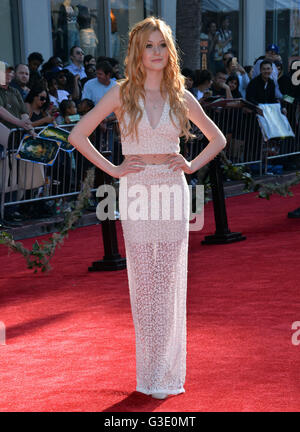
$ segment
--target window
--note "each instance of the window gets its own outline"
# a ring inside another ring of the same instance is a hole
[[[110,56],[116,58],[122,64],[125,57],[127,46],[129,28],[138,21],[143,19],[147,16],[157,13],[157,0],[81,0],[80,3],[75,0],[51,0],[52,35],[54,55],[60,57],[66,65],[69,61],[70,48],[75,45],[79,45],[83,50],[85,55],[90,54],[96,57],[103,55],[109,55],[106,40],[110,41]],[[111,19],[111,35],[106,34],[107,23]],[[107,14],[110,16],[103,16]]]
[[[145,17],[157,14],[156,0],[110,0],[111,10],[111,56],[119,60],[122,65],[125,58],[128,42],[128,34],[129,30],[135,23],[144,19]]]
[[[81,0],[79,5],[78,1],[66,0],[51,0],[52,35],[53,45],[53,51],[54,55],[60,57],[66,65],[69,61],[69,54],[72,46],[77,45],[81,47],[85,55],[90,54],[96,57],[104,53],[103,38],[100,38],[100,27],[104,25],[104,18],[100,10],[100,4],[99,0]]]
[[[287,70],[289,65],[294,59],[298,59],[300,55],[300,0],[267,0],[266,13],[266,45],[275,44],[279,47],[279,51],[285,68]]]
[[[0,20],[1,24],[0,29],[0,50],[1,56],[0,60],[5,61],[11,65],[13,65],[19,61],[19,58],[16,59],[16,54],[14,49],[18,48],[14,44],[14,42],[17,42],[17,35],[18,31],[13,24],[13,19],[12,10],[14,9],[16,14],[18,12],[12,7],[15,4],[9,0],[2,0],[0,10]]]
[[[214,73],[218,70],[224,68],[224,65],[222,60],[223,54],[229,51],[233,52],[238,58],[240,49],[240,39],[239,35],[241,29],[239,28],[240,14],[240,0],[202,0],[202,19],[201,40],[200,44],[201,48],[201,69],[208,69]]]

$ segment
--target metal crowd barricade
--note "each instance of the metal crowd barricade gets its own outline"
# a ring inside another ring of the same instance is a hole
[[[257,118],[257,114],[262,114],[261,110],[254,105],[242,99],[225,99],[209,103],[203,103],[203,107],[206,113],[220,128],[227,139],[227,145],[224,151],[227,158],[231,161],[233,165],[243,165],[258,164],[260,175],[267,172],[269,160],[274,158],[285,157],[300,153],[299,127],[300,109],[300,105],[296,103],[292,104],[285,102],[283,104],[287,109],[287,117],[297,138],[288,138],[272,140],[265,142]],[[201,152],[207,143],[202,134],[187,144],[189,157],[191,159]]]
[[[248,164],[261,164],[262,160],[263,147],[262,142],[262,136],[256,117],[257,113],[262,114],[261,110],[253,104],[241,99],[229,100],[220,101],[204,106],[204,108],[209,117],[218,125],[227,139],[227,144],[225,151],[227,158],[231,160],[233,164],[239,165]]]
[[[60,149],[53,166],[49,166],[21,160],[15,158],[20,142],[26,131],[19,129],[12,129],[9,136],[7,148],[1,161],[0,174],[1,218],[4,218],[5,208],[12,205],[59,198],[61,197],[74,196],[79,195],[87,170],[94,165],[75,149],[71,152],[66,152]],[[117,164],[121,163],[122,158],[118,125],[116,121],[109,121],[105,129],[99,126],[93,133],[90,138],[96,149]],[[60,128],[70,131],[74,126],[72,123],[67,125],[59,125]],[[98,184],[93,184],[92,193],[97,190]],[[35,128],[35,132],[39,133],[44,127]]]
[[[26,131],[19,129],[14,129],[10,132],[7,149],[3,153],[0,163],[0,182],[1,218],[4,218],[5,207],[12,205],[79,195],[88,168],[94,166],[82,154],[75,149],[70,153],[60,150],[53,166],[46,166],[30,162],[18,160],[15,157],[22,137]],[[287,117],[297,138],[278,139],[273,142],[265,142],[262,135],[257,119],[258,108],[242,99],[217,101],[203,104],[203,108],[208,115],[220,128],[227,139],[227,145],[224,150],[226,157],[235,165],[243,165],[258,164],[261,176],[263,172],[263,164],[267,173],[267,164],[270,159],[300,154],[299,126],[300,112],[300,104],[296,102],[292,104],[287,102],[283,103],[287,110]],[[117,120],[108,122],[106,128],[98,126],[89,139],[99,152],[115,164],[119,164],[123,161],[119,129]],[[184,144],[184,154],[189,160],[195,157],[207,146],[207,141],[199,130],[195,128],[197,138]],[[59,125],[64,129],[70,131],[74,125]],[[96,179],[92,192],[96,192],[98,185]],[[38,132],[44,127],[34,129]],[[276,146],[276,151],[271,148]]]
[[[292,129],[295,134],[295,138],[289,137],[290,138],[280,139],[276,140],[275,145],[270,149],[270,153],[274,153],[269,155],[268,155],[267,159],[270,160],[274,159],[293,155],[300,154],[300,132],[299,128],[300,110],[300,103],[295,100],[292,104],[286,101],[282,101],[282,107],[286,108],[287,112],[287,117]]]

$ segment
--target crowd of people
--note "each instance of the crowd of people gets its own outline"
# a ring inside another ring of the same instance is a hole
[[[70,63],[64,66],[61,58],[53,56],[46,63],[40,53],[31,53],[28,58],[28,64],[19,64],[15,67],[6,64],[6,82],[0,85],[0,122],[9,129],[17,127],[27,130],[29,134],[36,136],[35,128],[50,125],[58,126],[66,124],[76,123],[81,117],[91,110],[110,88],[115,85],[117,80],[121,78],[118,60],[104,56],[96,58],[91,55],[85,55],[80,46],[73,46],[70,51]],[[200,103],[207,98],[215,97],[228,98],[243,98],[256,105],[260,103],[274,103],[282,101],[287,95],[299,100],[299,87],[294,86],[291,79],[291,73],[285,75],[278,47],[273,44],[268,46],[264,55],[256,60],[253,65],[241,66],[231,48],[229,31],[225,20],[223,24],[223,54],[215,71],[182,69],[182,73],[186,79],[186,87],[190,90]],[[113,112],[100,126],[105,130],[106,121],[115,119]],[[11,220],[22,220],[22,216],[14,212]]]
[[[272,44],[267,47],[265,54],[257,59],[253,65],[241,66],[233,51],[227,50],[223,53],[222,60],[222,64],[219,64],[216,71],[183,69],[182,73],[186,78],[186,86],[200,102],[209,97],[219,97],[227,99],[238,98],[242,98],[247,100],[255,105],[281,102],[288,96],[298,100],[300,99],[299,86],[293,85],[292,78],[292,64],[291,64],[289,73],[285,75],[283,65],[278,46]]]
[[[73,46],[70,51],[70,63],[64,66],[62,60],[58,57],[51,57],[46,63],[40,53],[31,53],[28,58],[28,64],[19,64],[15,66],[6,64],[5,83],[0,84],[0,123],[9,129],[22,128],[34,137],[38,134],[36,128],[41,128],[50,125],[59,126],[78,122],[80,118],[90,111],[110,88],[115,85],[120,76],[119,71],[119,62],[115,59],[103,56],[96,58],[91,55],[85,55],[82,49],[78,46]],[[10,206],[6,208],[7,218],[17,222],[23,219],[21,214],[16,210],[17,206]],[[111,120],[115,118],[112,113],[100,126],[105,129],[107,120]]]
[[[85,55],[80,46],[73,46],[70,52],[70,63],[64,67],[60,57],[51,57],[46,63],[40,53],[33,53],[28,56],[28,64],[20,64],[15,67],[6,64],[6,84],[1,86],[0,92],[1,122],[10,128],[15,127],[23,127],[31,133],[34,133],[34,128],[51,124],[57,125],[66,124],[78,121],[80,117],[92,109],[100,99],[116,82],[119,77],[118,60],[102,56],[96,59],[91,55]]]
[[[119,64],[116,59],[105,57],[94,58],[91,54],[84,56],[83,50],[78,46],[73,46],[70,52],[70,63],[65,67],[59,57],[51,57],[46,63],[40,53],[33,53],[28,56],[28,64],[20,64],[15,67],[6,64],[6,85],[0,85],[0,121],[9,128],[16,127],[22,127],[34,135],[34,128],[50,124],[59,125],[77,122],[81,116],[91,110],[109,89],[116,84],[116,80],[120,79]],[[200,102],[210,96],[226,98],[243,98],[254,104],[265,103],[274,103],[283,99],[286,95],[299,99],[299,87],[292,85],[291,74],[285,74],[278,47],[274,44],[267,47],[265,55],[259,58],[253,65],[241,66],[233,52],[229,49],[223,54],[222,64],[214,74],[208,70],[197,70],[183,69],[182,73],[186,78],[186,86]]]
[[[255,60],[253,65],[241,66],[234,52],[226,49],[222,57],[222,65],[219,64],[214,74],[211,70],[199,70],[183,69],[182,73],[186,79],[186,87],[197,99],[203,105],[220,99],[242,99],[253,105],[247,105],[253,112],[258,104],[281,104],[281,114],[288,116],[287,105],[291,103],[300,101],[300,86],[294,85],[292,77],[294,72],[293,63],[291,63],[289,72],[285,74],[282,60],[278,46],[272,44],[267,46],[265,54]],[[226,135],[231,162],[236,163],[244,162],[245,149],[251,150],[250,145],[255,151],[255,146],[259,141],[258,130],[254,132],[253,142],[249,142],[248,138],[243,131],[242,121],[247,121],[241,110],[227,118],[227,130],[223,131]],[[280,144],[274,139],[268,147],[267,152],[268,156],[278,155],[280,151]],[[296,122],[298,117],[297,110],[295,110]],[[229,123],[234,124],[234,128],[229,126]]]

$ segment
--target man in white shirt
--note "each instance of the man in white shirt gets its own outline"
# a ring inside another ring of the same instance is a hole
[[[103,61],[98,61],[96,65],[96,78],[90,80],[85,83],[82,96],[82,99],[88,99],[92,100],[95,105],[99,102],[102,97],[107,93],[109,89],[116,85],[116,81],[111,78],[113,73],[113,69],[110,63]],[[115,163],[114,159],[117,153],[113,151],[114,141],[113,132],[107,129],[107,123],[116,119],[115,113],[112,113],[108,116],[100,123],[100,127],[103,132],[107,132],[108,134],[107,138],[108,142],[108,149],[112,152],[108,158],[110,161]]]
[[[116,81],[111,79],[113,72],[112,66],[106,61],[97,62],[96,67],[96,78],[90,80],[85,83],[82,96],[82,99],[89,99],[93,101],[96,106],[99,101],[107,92],[111,88],[116,85]]]
[[[84,53],[82,49],[78,46],[73,46],[70,51],[70,57],[71,61],[70,64],[64,69],[68,69],[73,75],[79,75],[81,80],[82,79],[87,77],[87,76],[85,72],[84,64]]]

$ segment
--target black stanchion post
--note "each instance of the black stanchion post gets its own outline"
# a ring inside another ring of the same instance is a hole
[[[239,232],[232,232],[229,230],[226,210],[222,171],[221,166],[221,157],[219,153],[209,164],[209,173],[211,185],[213,201],[216,230],[215,235],[205,236],[204,240],[200,243],[205,244],[225,244],[245,240],[247,238]],[[255,107],[245,101],[235,100],[216,100],[215,102],[206,105],[207,108],[224,109],[221,112],[225,114],[225,109],[228,107],[238,107],[246,105],[256,109]],[[224,133],[224,123],[220,128]]]
[[[118,242],[116,228],[116,219],[112,220],[108,219],[101,221],[102,237],[104,249],[104,255],[103,259],[93,262],[91,267],[88,268],[89,271],[111,271],[125,269],[126,267],[126,258],[121,257],[119,253],[118,246]],[[98,185],[111,184],[111,177],[100,169],[96,168],[95,171],[95,183]],[[99,150],[102,136],[99,127],[96,131],[96,143],[99,143],[98,148]],[[114,146],[112,146],[112,151],[103,151],[101,152],[103,156],[111,155],[113,150]]]
[[[216,230],[215,234],[210,236],[205,236],[205,240],[200,243],[205,244],[222,244],[245,240],[247,238],[238,232],[233,232],[229,231],[226,209],[223,182],[223,177],[221,168],[220,155],[218,155],[209,163],[209,169],[212,192],[214,211]]]

